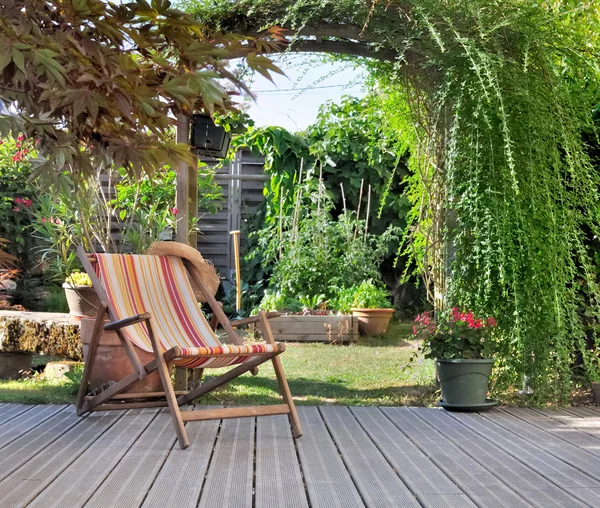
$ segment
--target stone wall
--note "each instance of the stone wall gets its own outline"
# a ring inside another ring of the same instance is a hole
[[[82,360],[82,348],[79,336],[80,323],[67,314],[9,311],[0,311],[0,352],[13,353],[28,353],[64,357],[76,360]]]

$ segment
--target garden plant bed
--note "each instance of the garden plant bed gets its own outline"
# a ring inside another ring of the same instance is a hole
[[[285,342],[313,342],[336,343],[348,343],[356,341],[358,337],[358,321],[350,315],[284,315],[270,320],[271,327],[276,341]]]

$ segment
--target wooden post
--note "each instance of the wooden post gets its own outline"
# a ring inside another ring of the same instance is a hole
[[[241,297],[241,274],[239,252],[240,231],[236,230],[229,233],[233,236],[234,246],[235,267],[236,273],[236,312],[240,310],[242,306]]]
[[[197,188],[198,190],[197,162],[195,167],[189,165],[184,162],[180,162],[176,169],[177,174],[176,185],[176,205],[178,212],[177,216],[175,238],[177,242],[192,245],[195,249],[197,240],[195,232],[190,234],[189,227],[189,223],[190,215],[196,216],[198,212],[197,207],[198,199]],[[176,141],[179,143],[189,144],[190,140],[190,133],[189,118],[181,113],[177,118],[177,124]],[[187,390],[188,384],[188,373],[186,368],[175,368],[175,386],[176,390]]]
[[[177,242],[188,244],[189,229],[188,225],[189,215],[189,172],[188,165],[184,162],[180,162],[176,169],[177,176],[176,183],[176,206],[178,211],[176,225],[176,233],[175,237]],[[177,118],[177,123],[176,142],[189,144],[189,118],[181,114]]]

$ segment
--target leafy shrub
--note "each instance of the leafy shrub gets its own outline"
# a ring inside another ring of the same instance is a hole
[[[368,280],[361,283],[354,291],[354,297],[352,303],[352,307],[357,308],[365,308],[369,309],[382,308],[391,308],[392,306],[389,300],[389,295],[388,291],[381,287],[376,285],[372,280]]]
[[[297,214],[285,220],[289,227],[279,233],[273,229],[261,231],[262,244],[267,255],[273,256],[275,264],[270,283],[271,292],[265,304],[272,308],[276,300],[279,305],[293,299],[314,308],[325,302],[335,302],[341,289],[360,285],[365,280],[381,281],[379,266],[397,237],[398,229],[391,226],[381,235],[372,235],[365,231],[365,222],[356,219],[355,213],[344,213],[334,220],[330,212],[332,205],[325,194],[319,195],[317,190],[308,193],[305,199],[297,204]]]
[[[29,161],[34,149],[32,142],[24,140],[22,134],[15,139],[9,137],[0,139],[0,237],[9,241],[5,247],[6,251],[18,258],[25,269],[31,268],[34,263],[32,252],[34,241],[28,231],[31,223],[32,211],[36,206],[34,198],[36,193],[29,180],[31,175],[31,169]]]

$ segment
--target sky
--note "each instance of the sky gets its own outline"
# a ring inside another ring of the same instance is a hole
[[[365,77],[359,69],[353,69],[342,63],[336,62],[315,62],[314,58],[304,55],[285,55],[272,59],[285,72],[286,76],[273,74],[274,84],[257,73],[250,89],[256,94],[256,101],[251,101],[248,113],[258,126],[281,126],[293,132],[302,130],[315,121],[320,106],[330,100],[337,101],[345,94],[361,97],[364,95],[361,84]]]

